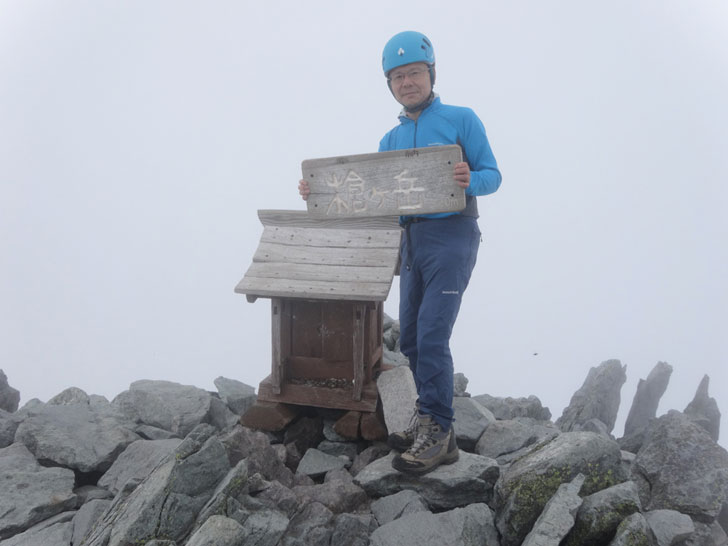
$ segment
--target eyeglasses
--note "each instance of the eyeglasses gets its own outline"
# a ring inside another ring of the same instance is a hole
[[[409,78],[411,80],[419,80],[429,71],[424,68],[417,68],[411,70],[407,72],[400,72],[393,75],[388,78],[393,84],[399,85],[404,82],[405,78]]]

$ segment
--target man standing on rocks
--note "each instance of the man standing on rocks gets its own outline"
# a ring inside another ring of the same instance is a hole
[[[435,79],[435,55],[431,41],[420,32],[406,31],[393,36],[385,46],[382,59],[384,73],[390,90],[403,109],[399,116],[400,123],[381,139],[379,151],[457,144],[461,146],[464,160],[454,166],[453,178],[466,192],[466,207],[458,213],[443,213],[401,217],[400,221],[405,231],[401,247],[400,294],[400,350],[408,357],[418,393],[418,401],[411,425],[404,431],[390,434],[389,445],[402,453],[393,460],[393,467],[402,472],[423,474],[457,460],[459,455],[452,426],[453,416],[453,363],[449,346],[449,339],[476,259],[481,236],[476,220],[478,216],[476,196],[494,193],[500,186],[501,176],[481,121],[471,109],[443,104],[433,90]],[[310,191],[307,182],[301,179],[298,192],[307,200]]]

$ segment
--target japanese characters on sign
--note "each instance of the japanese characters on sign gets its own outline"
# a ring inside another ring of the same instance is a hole
[[[308,204],[309,213],[323,217],[407,215],[461,210],[465,206],[464,193],[453,180],[452,171],[456,162],[460,161],[461,153],[459,146],[442,146],[436,147],[304,161],[302,165],[303,173],[311,188]]]

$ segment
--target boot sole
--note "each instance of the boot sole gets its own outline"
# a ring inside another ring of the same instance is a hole
[[[434,465],[418,467],[408,466],[408,464],[403,462],[402,457],[395,457],[391,464],[393,468],[403,473],[413,475],[423,475],[433,471],[442,465],[448,465],[457,462],[459,459],[459,449],[447,455],[443,459]]]

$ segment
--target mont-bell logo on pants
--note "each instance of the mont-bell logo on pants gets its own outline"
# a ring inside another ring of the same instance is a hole
[[[441,293],[444,295],[459,295],[459,290],[443,290]]]

